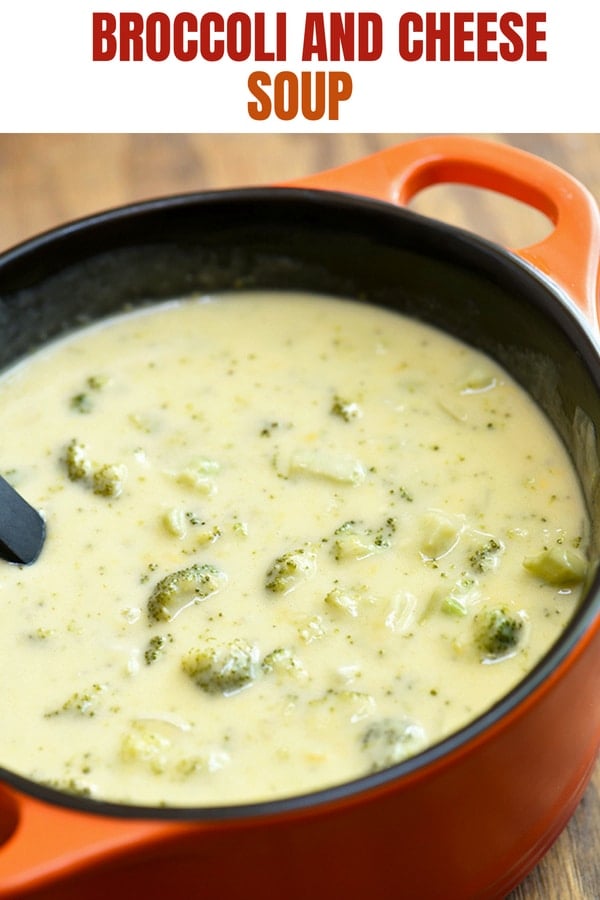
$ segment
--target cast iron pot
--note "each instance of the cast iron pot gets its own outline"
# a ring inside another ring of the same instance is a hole
[[[502,145],[456,137],[439,137],[408,143],[297,185],[172,197],[112,211],[55,230],[14,249],[0,258],[0,367],[65,330],[128,306],[191,292],[250,287],[305,289],[354,297],[405,312],[435,324],[491,354],[523,384],[548,415],[569,450],[583,486],[592,522],[592,553],[597,558],[600,529],[599,489],[600,369],[598,348],[580,307],[595,324],[600,233],[597,205],[580,184],[548,163]],[[212,809],[138,808],[69,797],[1,769],[0,775],[0,897],[103,898],[110,894],[156,898],[184,893],[195,898],[306,898],[461,900],[504,897],[538,861],[569,820],[589,781],[600,741],[600,596],[598,578],[594,575],[581,608],[558,643],[516,689],[463,730],[417,756],[380,773],[306,796],[249,806]],[[547,214],[556,226],[550,238],[517,254],[401,208],[414,193],[433,183],[455,181],[492,188],[526,202]],[[61,540],[59,527],[49,523],[49,540]]]

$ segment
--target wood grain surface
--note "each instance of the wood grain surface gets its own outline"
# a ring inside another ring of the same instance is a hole
[[[283,182],[357,159],[380,149],[421,135],[406,134],[268,135],[160,134],[0,134],[0,251],[57,224],[127,202],[181,192]],[[600,894],[600,764],[572,821],[539,865],[510,896],[510,900],[598,900]],[[413,205],[420,211],[470,229],[512,247],[524,246],[547,233],[549,225],[541,215],[515,202],[482,191],[446,186],[423,192]],[[535,134],[485,134],[477,137],[508,143],[539,155],[563,167],[585,184],[600,200],[600,134]]]

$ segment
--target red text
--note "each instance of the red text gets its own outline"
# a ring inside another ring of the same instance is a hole
[[[512,62],[520,60],[535,61],[546,61],[547,55],[544,45],[546,33],[543,27],[546,22],[546,14],[535,12],[526,13],[508,12],[501,14],[494,12],[471,13],[467,12],[428,12],[424,14],[406,12],[399,19],[398,45],[401,58],[406,61],[494,61],[501,60]]]
[[[133,12],[123,12],[116,15],[106,12],[93,13],[93,61],[108,61],[116,59],[122,61],[163,61],[171,57],[186,62],[198,59],[213,62],[224,58],[237,61],[281,61],[286,59],[286,13],[277,13],[268,40],[264,13],[248,14],[237,12],[225,17],[218,13],[210,12],[199,17],[189,12],[182,12],[172,17],[162,12],[153,12],[146,16]]]
[[[302,61],[316,60],[321,61],[372,61],[381,58],[383,44],[383,29],[381,16],[375,13],[330,13],[328,28],[326,24],[325,13],[307,13],[305,22]]]

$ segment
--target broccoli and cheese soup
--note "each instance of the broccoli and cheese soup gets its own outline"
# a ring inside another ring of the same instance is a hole
[[[586,571],[586,515],[578,484],[562,445],[530,398],[491,359],[428,326],[379,308],[325,297],[257,292],[173,301],[113,318],[60,340],[7,371],[0,382],[1,430],[0,471],[46,518],[49,537],[34,566],[0,565],[0,765],[26,776],[76,794],[125,803],[198,806],[257,801],[311,791],[381,769],[417,753],[468,723],[510,690],[553,644],[576,609]]]

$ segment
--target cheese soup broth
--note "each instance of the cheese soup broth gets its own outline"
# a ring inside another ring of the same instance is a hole
[[[127,803],[195,806],[237,803],[297,794],[360,776],[411,756],[469,722],[514,687],[554,643],[577,608],[586,571],[587,522],[579,486],[563,446],[529,396],[491,359],[431,327],[380,308],[319,296],[260,292],[177,300],[107,320],[52,344],[6,373],[0,383],[3,425],[0,470],[47,517],[48,539],[40,560],[29,570],[5,564],[0,572],[1,764],[8,769],[74,793]]]

